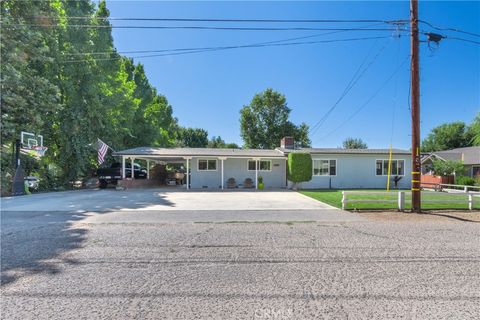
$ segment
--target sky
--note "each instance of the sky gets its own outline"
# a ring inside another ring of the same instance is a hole
[[[112,29],[117,51],[155,50],[200,47],[234,46],[316,35],[310,38],[292,41],[296,42],[383,37],[377,39],[296,45],[233,49],[181,55],[137,58],[138,53],[123,54],[143,64],[151,84],[162,94],[166,96],[181,126],[205,128],[211,136],[220,136],[226,141],[241,144],[239,110],[250,102],[254,95],[270,87],[285,95],[291,112],[290,119],[297,124],[305,122],[312,128],[310,136],[313,147],[340,147],[345,138],[351,137],[363,139],[370,148],[385,148],[392,144],[397,148],[409,149],[411,144],[409,97],[409,63],[410,41],[408,33],[395,31],[349,31],[326,35],[318,35],[327,31],[309,30],[254,31],[171,29]],[[106,1],[112,17],[147,18],[283,19],[322,19],[359,20],[370,19],[393,20],[409,18],[409,1],[297,2],[278,1],[214,2],[111,1]],[[459,121],[470,123],[480,108],[480,45],[450,38],[453,37],[480,41],[480,37],[449,31],[439,31],[421,23],[422,30],[448,36],[437,45],[422,41],[420,58],[421,74],[421,134],[423,138],[436,126],[446,122]],[[419,1],[419,18],[436,26],[450,27],[480,34],[480,2],[436,1]],[[212,22],[173,22],[113,21],[112,25],[268,27],[286,27],[365,28],[371,24],[337,23],[277,23],[273,24]],[[341,101],[335,105],[356,73],[359,78]],[[318,128],[314,127],[334,105],[333,110]],[[391,25],[381,24],[370,28],[395,28]]]

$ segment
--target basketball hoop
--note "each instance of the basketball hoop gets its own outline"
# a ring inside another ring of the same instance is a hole
[[[39,146],[34,146],[33,149],[33,151],[35,151],[38,157],[43,157],[48,148],[49,147]]]

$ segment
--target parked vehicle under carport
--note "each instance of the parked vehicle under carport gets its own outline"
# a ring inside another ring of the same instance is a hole
[[[99,187],[103,189],[107,188],[108,184],[117,185],[118,181],[122,179],[122,168],[121,163],[116,162],[112,164],[110,168],[101,168],[97,169],[97,174],[99,182]],[[138,163],[134,163],[134,171],[133,169],[135,179],[147,179],[147,170]],[[131,178],[132,176],[131,164],[126,162],[125,167],[125,178]]]

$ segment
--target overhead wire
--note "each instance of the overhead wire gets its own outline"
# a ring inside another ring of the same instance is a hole
[[[356,84],[363,76],[366,72],[374,63],[387,46],[388,46],[389,42],[388,42],[383,45],[369,63],[365,66],[361,72],[360,71],[363,66],[365,62],[364,60],[357,69],[353,76],[340,96],[336,101],[329,109],[314,125],[310,131],[310,136],[315,134],[338,105],[348,93]],[[368,58],[369,54],[368,52],[366,59]]]
[[[126,51],[118,51],[114,52],[110,51],[106,52],[80,52],[67,54],[70,55],[87,55],[91,54],[93,55],[108,54],[117,53],[121,54],[142,53],[154,53],[175,51],[179,51],[192,50],[191,48],[181,48],[177,49],[166,49],[148,50]],[[317,37],[333,34],[348,32],[343,30],[341,31],[332,31],[328,32],[318,33],[312,35],[297,37],[283,39],[249,44],[249,45],[261,45],[265,44],[278,43],[290,41],[299,40]],[[371,24],[365,27],[369,27],[379,25],[379,23],[374,23],[376,24]],[[199,48],[195,48],[195,50],[207,49],[211,47],[204,48]]]
[[[423,20],[418,20],[419,22],[424,24],[434,29],[441,31],[449,31],[466,34],[471,36],[480,37],[480,34],[455,28],[447,27],[442,27],[436,26],[427,21]]]
[[[353,113],[344,121],[338,126],[334,129],[322,137],[321,139],[323,139],[329,136],[335,132],[346,124],[351,120],[369,104],[383,89],[391,80],[401,69],[402,66],[407,62],[410,57],[410,55],[408,55],[403,61],[394,71],[381,85],[366,101],[366,102],[356,109],[354,113]]]
[[[181,52],[170,52],[157,54],[133,56],[127,58],[146,58],[155,57],[170,56],[181,55],[205,52],[217,51],[234,49],[245,48],[271,47],[280,46],[288,46],[303,45],[324,43],[347,42],[354,41],[358,41],[389,38],[391,36],[378,36],[374,37],[352,38],[338,39],[320,40],[316,41],[294,42],[281,43],[265,44],[257,44],[234,46],[217,47],[195,48],[187,49],[183,47]],[[75,60],[67,60],[63,62],[67,63],[80,62],[96,60],[94,61],[102,61],[117,60],[125,57],[118,56],[120,57],[102,58],[81,59]]]

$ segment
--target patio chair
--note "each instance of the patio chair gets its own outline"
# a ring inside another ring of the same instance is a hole
[[[250,178],[246,178],[244,181],[243,186],[245,188],[252,188],[254,187],[253,182],[254,181]]]
[[[236,182],[234,178],[229,178],[227,181],[227,188],[235,188],[237,187]]]

